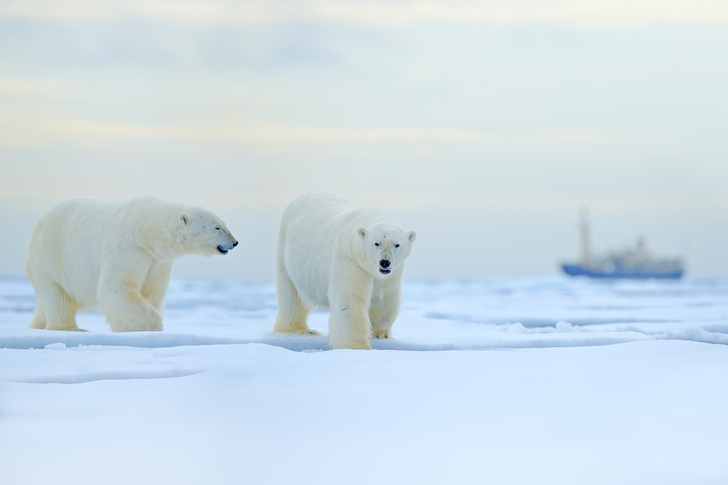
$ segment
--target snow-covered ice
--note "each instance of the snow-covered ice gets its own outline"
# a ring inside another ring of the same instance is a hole
[[[405,281],[405,301],[391,340],[373,342],[374,351],[328,350],[325,338],[271,335],[276,309],[274,284],[231,279],[171,281],[163,333],[112,334],[102,316],[90,311],[77,319],[88,334],[27,329],[35,304],[32,288],[22,275],[0,276],[0,482],[10,484],[64,483],[259,484],[459,483],[536,484],[728,484],[728,278],[687,279],[676,282],[597,282],[556,276],[450,281]],[[310,327],[326,332],[327,313],[315,312]]]

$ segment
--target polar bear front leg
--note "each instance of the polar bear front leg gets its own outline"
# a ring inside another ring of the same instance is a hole
[[[329,293],[330,308],[329,329],[329,339],[333,349],[371,349],[370,341],[372,330],[369,314],[369,308],[373,284],[373,278],[358,267],[351,265],[342,265],[331,278]]]
[[[99,286],[98,298],[100,309],[107,319],[113,332],[142,331],[159,331],[163,329],[161,312],[152,306],[149,301],[142,296],[141,287],[147,272],[145,267],[143,274],[128,274],[118,273],[111,270],[105,272],[102,276]]]
[[[167,262],[163,263],[157,262],[150,267],[141,289],[142,296],[162,315],[164,314],[164,302],[171,277],[173,262]]]
[[[372,333],[374,338],[381,339],[387,339],[392,338],[392,334],[391,330],[401,308],[402,298],[402,289],[398,286],[388,291],[375,291],[373,296],[369,314],[372,327]]]

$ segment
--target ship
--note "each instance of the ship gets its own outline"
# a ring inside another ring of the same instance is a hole
[[[612,279],[680,279],[684,273],[684,265],[681,258],[656,258],[647,248],[644,238],[638,238],[635,247],[613,252],[604,257],[593,256],[590,249],[590,228],[586,212],[582,212],[582,219],[580,224],[581,242],[581,261],[561,264],[562,269],[567,275],[576,276],[586,276],[591,278]]]

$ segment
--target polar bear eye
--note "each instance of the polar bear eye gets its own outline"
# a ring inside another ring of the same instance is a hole
[[[219,227],[214,227],[216,228],[214,229],[219,231],[221,228]]]
[[[379,247],[379,243],[375,243],[375,246]]]
[[[399,244],[394,244],[396,245],[393,247],[398,248],[401,246]]]

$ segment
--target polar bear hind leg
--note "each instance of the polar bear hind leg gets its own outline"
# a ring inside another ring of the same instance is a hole
[[[322,335],[321,333],[309,328],[307,322],[307,318],[311,309],[302,299],[298,291],[285,270],[280,264],[277,264],[276,279],[276,285],[278,306],[278,310],[273,331],[280,333],[294,333],[308,335]]]
[[[29,325],[29,328],[40,329],[45,329],[47,324],[44,310],[42,304],[41,300],[38,300],[35,311],[35,313]]]
[[[86,331],[78,327],[76,321],[76,314],[78,310],[78,306],[74,300],[60,287],[54,283],[41,278],[35,278],[34,283],[38,297],[38,303],[36,308],[36,312],[30,324],[30,328],[44,328],[48,330],[81,331]]]

